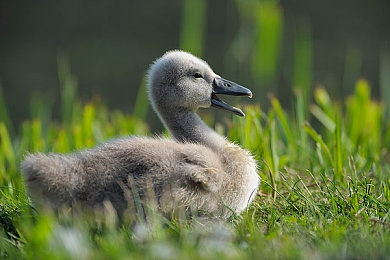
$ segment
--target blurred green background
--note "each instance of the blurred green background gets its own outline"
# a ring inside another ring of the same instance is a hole
[[[59,118],[61,111],[61,70],[71,70],[76,88],[74,95],[86,101],[97,95],[111,108],[124,110],[127,114],[133,112],[140,87],[149,64],[167,50],[181,48],[189,51],[205,59],[218,74],[248,87],[254,92],[254,101],[265,107],[269,104],[269,93],[276,95],[286,109],[292,105],[293,91],[302,91],[307,98],[313,89],[319,85],[324,86],[334,98],[339,99],[352,93],[356,80],[365,77],[371,85],[374,98],[390,102],[390,0],[370,1],[366,0],[322,1],[298,0],[293,1],[257,0],[176,0],[172,1],[116,0],[0,0],[0,82],[6,107],[14,127],[32,114],[30,102],[39,99],[53,111],[49,118]],[[156,121],[156,116],[149,110],[148,115],[151,121]]]

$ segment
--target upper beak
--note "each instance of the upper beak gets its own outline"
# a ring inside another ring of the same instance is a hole
[[[237,96],[248,96],[250,99],[252,96],[252,92],[248,89],[238,84],[222,78],[220,77],[216,77],[213,81],[213,89],[211,99],[212,106],[214,106],[225,110],[230,111],[240,116],[245,116],[245,115],[242,110],[241,110],[226,103],[219,98],[216,94],[223,94]]]

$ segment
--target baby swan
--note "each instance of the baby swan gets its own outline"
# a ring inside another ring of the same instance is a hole
[[[169,51],[151,65],[148,76],[148,91],[152,106],[174,139],[141,137],[128,137],[115,139],[94,148],[68,154],[29,154],[21,164],[31,197],[35,200],[48,203],[54,208],[75,203],[92,209],[101,207],[105,201],[109,201],[120,214],[136,214],[129,209],[135,209],[138,201],[147,206],[152,199],[159,211],[166,216],[171,217],[180,209],[187,215],[209,216],[226,219],[234,212],[240,214],[255,197],[259,184],[259,180],[255,161],[249,152],[230,142],[207,126],[196,113],[197,108],[218,107],[241,116],[245,114],[239,109],[231,106],[221,100],[216,94],[222,94],[251,97],[252,93],[247,89],[233,82],[226,80],[215,74],[206,62],[186,52],[180,51]]]

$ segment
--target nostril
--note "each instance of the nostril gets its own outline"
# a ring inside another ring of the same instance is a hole
[[[229,83],[224,83],[224,85],[223,83],[224,87],[228,87],[229,88],[233,86]]]

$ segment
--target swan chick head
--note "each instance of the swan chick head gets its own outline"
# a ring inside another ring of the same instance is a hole
[[[167,111],[171,112],[178,108],[194,111],[201,107],[207,108],[213,106],[229,111],[241,116],[245,114],[239,109],[229,105],[220,99],[217,94],[233,95],[238,96],[246,96],[253,97],[250,90],[234,82],[224,79],[215,73],[207,63],[191,54],[180,50],[166,52],[163,56],[156,60],[150,67],[148,75],[148,84],[149,98],[154,109],[158,112]]]

